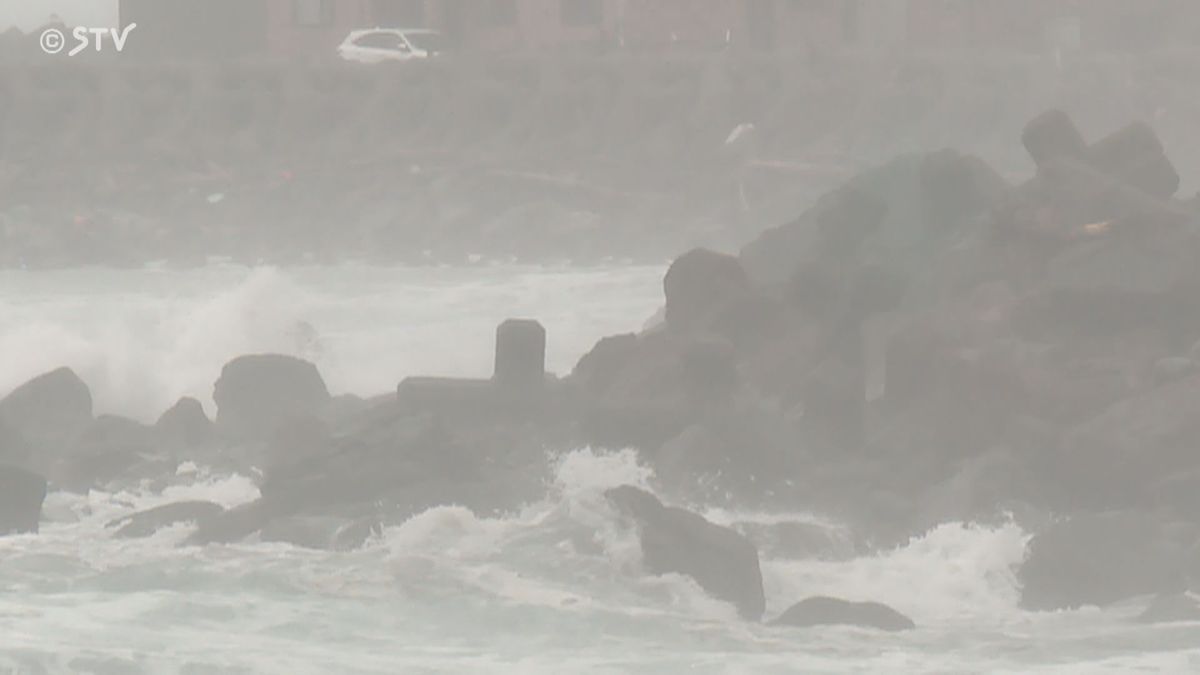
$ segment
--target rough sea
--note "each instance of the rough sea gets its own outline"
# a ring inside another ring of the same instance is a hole
[[[257,498],[256,476],[223,474],[185,463],[171,479],[130,489],[47,496],[41,534],[0,538],[0,674],[13,673],[284,673],[1177,673],[1200,672],[1200,624],[1139,625],[1133,621],[1143,604],[1040,614],[1019,609],[1015,571],[1029,536],[1016,524],[945,523],[893,550],[854,553],[853,532],[815,512],[770,513],[694,506],[710,519],[750,533],[759,545],[770,618],[804,597],[821,594],[884,602],[915,619],[918,629],[897,635],[852,628],[793,629],[748,623],[682,576],[648,577],[641,572],[639,542],[603,498],[604,489],[629,482],[654,489],[654,474],[630,452],[560,447],[548,457],[554,468],[543,497],[503,516],[482,517],[448,504],[388,526],[357,552],[323,552],[265,543],[183,547],[189,525],[173,526],[143,540],[115,539],[106,524],[124,514],[181,499],[205,499],[232,506]],[[92,386],[97,411],[151,421],[182,394],[200,397],[212,414],[211,387],[224,361],[243,352],[282,351],[317,362],[333,393],[389,393],[406,374],[489,375],[494,326],[511,315],[539,318],[549,330],[548,368],[562,375],[602,335],[639,330],[661,305],[661,267],[545,268],[502,266],[396,269],[351,266],[286,270],[213,264],[201,269],[0,271],[0,394],[50,368],[69,364]],[[826,536],[831,554],[809,558],[775,535],[793,524]]]

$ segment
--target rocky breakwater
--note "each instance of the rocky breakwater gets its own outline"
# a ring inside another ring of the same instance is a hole
[[[1137,595],[1194,588],[1200,582],[1195,491],[1200,459],[1195,447],[1200,327],[1200,223],[1191,201],[1177,196],[1180,179],[1152,128],[1137,122],[1089,144],[1060,110],[1032,119],[1021,138],[1038,171],[1026,182],[1010,185],[978,159],[949,151],[903,157],[848,181],[794,221],[767,232],[734,257],[697,249],[677,259],[667,275],[665,323],[651,332],[603,339],[569,378],[584,399],[581,427],[596,444],[635,444],[669,484],[696,499],[720,499],[815,509],[851,521],[875,546],[903,540],[939,522],[1001,518],[1014,513],[1036,532],[1020,575],[1026,607],[1051,608],[1110,603]]]
[[[509,512],[544,496],[553,453],[571,448],[634,449],[656,475],[655,495],[628,485],[607,494],[614,515],[637,529],[646,574],[680,574],[753,620],[768,606],[752,534],[701,516],[711,506],[814,511],[848,523],[860,551],[889,547],[940,523],[1018,517],[1034,535],[1019,575],[1027,608],[1046,609],[1115,602],[1156,592],[1172,597],[1200,582],[1200,523],[1194,494],[1200,470],[1194,447],[1196,407],[1200,228],[1193,206],[1176,196],[1179,179],[1152,129],[1137,123],[1089,145],[1063,113],[1050,112],[1030,122],[1022,140],[1039,167],[1031,179],[1012,186],[979,160],[950,151],[903,157],[855,177],[793,221],[765,233],[736,256],[698,249],[680,256],[665,274],[663,319],[642,333],[605,337],[564,378],[545,372],[546,331],[535,320],[511,320],[497,328],[495,375],[478,381],[410,376],[390,395],[373,399],[331,395],[313,364],[283,356],[246,356],[228,363],[216,385],[216,423],[194,402],[183,400],[152,426],[92,413],[87,387],[68,371],[56,371],[21,387],[0,404],[0,454],[31,497],[3,513],[30,513],[43,474],[54,490],[164,478],[183,460],[261,474],[259,500],[231,510],[188,502],[112,524],[127,537],[186,519],[199,522],[187,543],[203,545],[255,537],[323,548],[354,548],[380,529],[436,505],[457,504],[480,514]],[[911,627],[909,620],[867,599],[814,597],[786,611],[779,625],[858,624],[891,630]]]

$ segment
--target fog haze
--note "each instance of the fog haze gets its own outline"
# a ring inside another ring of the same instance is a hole
[[[392,673],[1197,672],[1200,664],[1200,115],[1200,4],[1190,0],[479,0],[129,0],[0,3],[0,673]],[[98,32],[36,31],[51,13]]]

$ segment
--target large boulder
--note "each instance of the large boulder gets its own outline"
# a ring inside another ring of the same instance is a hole
[[[912,620],[889,606],[874,602],[853,602],[835,598],[818,596],[805,599],[788,608],[785,612],[772,622],[772,625],[799,627],[809,627],[827,625],[845,625],[876,629],[886,631],[900,631],[914,629],[915,625]]]
[[[1039,115],[1028,122],[1022,133],[1022,142],[1029,155],[1039,167],[1046,165],[1050,161],[1061,158],[1082,159],[1086,156],[1088,148],[1085,140],[1069,115],[1061,110],[1053,109]]]
[[[766,231],[741,251],[740,258],[751,278],[761,283],[781,283],[792,277],[801,264],[812,259],[822,247],[839,250],[853,249],[867,237],[878,230],[888,213],[887,199],[879,194],[876,183],[888,180],[895,164],[903,164],[903,168],[895,168],[901,172],[911,170],[910,162],[897,162],[882,168],[870,171],[857,177],[845,185],[821,197],[815,205],[794,221]]]
[[[674,261],[665,276],[663,283],[666,303],[665,316],[669,329],[686,332],[707,329],[723,309],[730,303],[745,296],[749,290],[749,281],[737,257],[704,249],[693,249]]]
[[[155,425],[155,429],[161,439],[175,447],[190,449],[206,445],[215,438],[215,428],[213,422],[208,418],[201,403],[193,397],[183,397],[173,406],[161,415]]]
[[[1098,141],[1089,148],[1088,159],[1098,169],[1120,180],[1161,199],[1166,199],[1175,195],[1180,185],[1180,177],[1168,158],[1156,133],[1149,125],[1143,122],[1135,122]]]
[[[275,354],[258,354],[238,357],[225,365],[219,378],[215,384],[213,397],[218,409],[216,423],[220,430],[236,438],[264,440],[283,424],[300,416],[317,414],[330,402],[331,397],[326,385],[314,364],[294,357]]]
[[[92,398],[89,388],[72,370],[64,367],[41,375],[18,387],[0,402],[0,423],[18,431],[26,438],[39,444],[60,443],[70,438],[89,424],[93,417]]]
[[[191,545],[225,544],[238,541],[259,531],[271,518],[275,510],[267,501],[260,499],[250,503],[216,513],[210,516],[200,518],[197,522],[197,529],[185,542]]]
[[[1022,607],[1034,610],[1054,610],[1075,608],[1088,605],[1103,606],[1140,595],[1184,591],[1187,575],[1188,549],[1194,536],[1189,526],[1163,523],[1148,514],[1137,512],[1108,512],[1081,515],[1056,523],[1033,538],[1029,544],[1026,558],[1019,571]]]
[[[748,275],[758,283],[781,283],[792,277],[803,264],[832,264],[841,269],[853,269],[856,265],[885,259],[901,278],[928,273],[930,262],[961,242],[961,234],[977,229],[979,216],[988,211],[1008,188],[1004,179],[979,159],[948,150],[928,154],[904,156],[859,174],[822,198],[795,221],[769,230],[742,249],[740,257]]]
[[[630,333],[605,337],[598,341],[591,351],[581,357],[570,375],[570,381],[577,386],[586,394],[592,396],[600,396],[617,380],[621,371],[637,357],[639,346],[639,339],[637,335]]]
[[[765,598],[757,550],[747,538],[734,530],[713,524],[699,515],[680,508],[664,506],[653,494],[632,486],[622,486],[608,491],[606,496],[622,513],[632,518],[638,527],[645,568],[652,574],[678,573],[691,577],[707,592],[715,597],[733,603],[743,617],[758,621],[765,609]]]
[[[42,505],[47,492],[47,482],[45,478],[31,471],[10,464],[0,464],[0,536],[8,534],[38,532]]]

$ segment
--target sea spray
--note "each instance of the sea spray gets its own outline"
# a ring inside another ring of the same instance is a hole
[[[512,316],[536,316],[549,330],[547,365],[554,372],[565,375],[601,336],[633,331],[661,305],[661,267],[629,266],[583,269],[504,266],[469,268],[396,268],[347,264],[334,267],[281,268],[214,265],[192,269],[168,268],[0,271],[0,396],[38,374],[66,365],[76,370],[92,390],[98,413],[112,413],[151,422],[183,395],[195,397],[213,414],[212,387],[224,364],[238,355],[276,351],[315,362],[333,393],[369,396],[393,391],[406,375],[490,376],[495,325]],[[579,311],[585,297],[588,311]]]
[[[838,560],[770,552],[762,553],[770,616],[800,598],[819,593],[888,602],[918,621],[911,634],[884,635],[846,627],[799,631],[740,621],[732,607],[709,597],[686,577],[645,575],[637,535],[604,498],[604,490],[622,484],[654,487],[654,473],[631,451],[581,449],[555,454],[545,495],[510,514],[480,515],[455,505],[434,507],[388,527],[360,551],[314,551],[250,540],[231,545],[181,546],[191,526],[176,524],[142,540],[114,539],[106,522],[139,510],[183,499],[210,500],[230,507],[258,497],[251,477],[213,473],[202,466],[183,465],[166,487],[150,483],[122,490],[50,494],[42,533],[0,540],[0,672],[210,672],[369,673],[457,671],[545,673],[574,672],[699,672],[703,673],[896,672],[1186,672],[1200,664],[1200,625],[1149,627],[1131,624],[1127,611],[1092,609],[1046,615],[1018,610],[1011,568],[1022,556],[1027,535],[1016,525],[943,524],[893,550],[854,554]],[[743,529],[793,524],[844,529],[820,514],[733,509],[708,512],[711,517]]]

